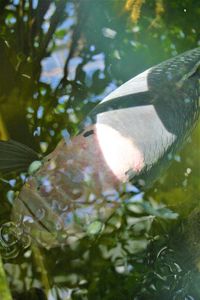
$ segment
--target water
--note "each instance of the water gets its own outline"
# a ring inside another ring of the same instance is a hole
[[[43,26],[38,18],[30,36],[30,18],[28,0],[25,7],[17,6],[20,1],[15,1],[5,9],[2,4],[1,20],[7,20],[1,29],[0,42],[1,67],[0,108],[0,126],[1,138],[8,137],[23,142],[43,154],[50,153],[63,136],[67,139],[78,131],[78,125],[87,113],[114,88],[145,69],[170,57],[198,45],[199,27],[199,12],[195,1],[191,1],[187,7],[181,4],[170,4],[162,6],[162,2],[143,5],[138,23],[133,23],[137,15],[134,6],[124,9],[125,1],[106,1],[86,0],[81,2],[79,11],[73,1],[69,1],[58,11],[55,35],[49,37],[48,50],[46,55],[45,37],[49,27],[49,21],[57,3],[48,8],[45,3],[42,10],[46,11]],[[152,187],[143,193],[134,187],[129,187],[121,206],[105,225],[97,221],[90,224],[86,229],[86,236],[61,247],[48,249],[40,248],[32,242],[31,248],[29,238],[9,221],[15,196],[24,183],[26,174],[13,174],[4,176],[0,183],[0,220],[1,224],[0,241],[0,249],[10,290],[15,299],[46,299],[54,300],[61,299],[132,299],[136,300],[149,299],[200,299],[199,257],[200,253],[199,240],[199,169],[200,129],[198,126],[184,147],[177,155],[169,168]],[[64,70],[64,65],[68,56],[71,58]],[[77,33],[72,35],[75,27]],[[168,15],[173,16],[166,21]]]

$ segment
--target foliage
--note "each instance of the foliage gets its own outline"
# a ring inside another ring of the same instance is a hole
[[[175,1],[159,0],[140,1],[136,0],[38,0],[1,0],[0,5],[0,59],[1,63],[0,82],[0,116],[3,120],[10,137],[29,145],[42,154],[49,153],[63,136],[76,134],[79,129],[78,125],[83,118],[106,94],[126,80],[154,64],[200,44],[199,35],[199,26],[200,10],[198,1],[192,0]],[[5,260],[5,270],[14,299],[45,299],[49,286],[49,299],[168,299],[200,299],[198,266],[199,248],[195,243],[198,238],[198,230],[194,230],[197,223],[190,221],[195,219],[191,211],[198,204],[199,186],[199,166],[198,162],[199,128],[181,154],[177,156],[166,176],[161,178],[159,182],[143,195],[138,191],[128,195],[127,203],[120,208],[102,231],[93,227],[89,229],[90,234],[85,239],[63,249],[42,250],[26,249],[15,260]],[[8,222],[15,194],[24,183],[25,175],[13,175],[11,180],[10,176],[0,183],[0,218],[1,224]],[[198,223],[198,212],[194,212],[196,217]],[[177,220],[177,212],[180,216]]]

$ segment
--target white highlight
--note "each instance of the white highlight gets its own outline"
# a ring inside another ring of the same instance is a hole
[[[110,94],[99,103],[101,103],[114,99],[114,98],[126,96],[134,94],[148,91],[148,84],[147,79],[148,75],[151,70],[151,68],[131,79],[122,85]]]
[[[118,179],[123,182],[127,181],[127,177],[126,173],[129,169],[133,169],[134,172],[140,172],[144,165],[143,158],[142,154],[133,142],[133,140],[127,137],[122,136],[118,131],[107,125],[101,124],[95,124],[96,129],[97,143],[98,141],[103,156],[109,168]]]

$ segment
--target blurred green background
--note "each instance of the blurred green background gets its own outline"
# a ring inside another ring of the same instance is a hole
[[[63,136],[76,134],[79,124],[89,111],[111,91],[130,78],[153,65],[187,50],[200,46],[200,5],[198,0],[169,1],[165,0],[38,0],[0,0],[0,139],[11,138],[24,143],[41,153],[46,154],[53,150]],[[89,236],[73,246],[51,250],[39,249],[35,246],[27,249],[19,249],[0,247],[5,273],[0,272],[0,293],[6,289],[4,298],[12,294],[13,299],[45,299],[56,300],[81,299],[110,300],[177,299],[200,300],[200,259],[199,217],[200,167],[199,153],[200,149],[200,128],[197,128],[181,152],[177,154],[170,168],[151,189],[143,193],[139,191],[126,195],[133,200],[127,205],[122,205],[104,232],[96,236]],[[25,175],[13,174],[0,181],[0,225],[9,222],[15,194],[23,184]],[[9,287],[5,283],[6,278]]]

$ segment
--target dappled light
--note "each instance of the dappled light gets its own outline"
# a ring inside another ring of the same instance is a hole
[[[137,0],[13,0],[1,0],[0,8],[0,171],[0,298],[4,300],[38,299],[59,300],[93,300],[200,299],[200,255],[199,222],[200,212],[199,199],[200,187],[199,170],[200,128],[197,122],[199,114],[199,84],[196,80],[200,73],[198,51],[191,56],[177,59],[176,55],[200,46],[199,33],[200,10],[198,1],[190,0],[178,1],[156,0],[147,1]],[[169,61],[152,69],[156,65],[174,56],[174,61]],[[11,162],[5,159],[10,152],[13,156]],[[190,65],[195,56],[197,60],[191,70]],[[134,104],[130,101],[134,90]],[[9,145],[2,142],[10,139]],[[156,97],[150,97],[156,90]],[[24,143],[24,147],[14,141]]]

